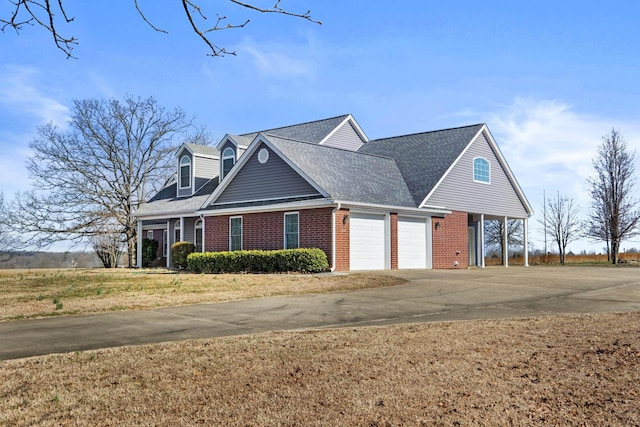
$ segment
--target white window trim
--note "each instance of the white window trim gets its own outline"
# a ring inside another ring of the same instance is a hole
[[[474,182],[482,184],[489,185],[491,184],[491,164],[488,159],[485,158],[481,156],[478,156],[473,158],[472,168],[473,180]],[[475,179],[475,163],[477,159],[481,159],[485,161],[487,163],[488,167],[488,181],[484,181],[478,180]]]
[[[192,175],[193,177],[192,168],[192,160],[189,156],[185,154],[180,159],[180,161],[178,167],[178,185],[180,189],[184,189],[191,188],[192,186]],[[182,186],[182,172],[181,172],[183,167],[188,167],[189,169],[189,184],[186,186]],[[182,162],[185,158],[188,159],[188,163],[183,166]]]
[[[202,230],[201,237],[201,252],[204,252],[204,225],[202,219],[201,220],[200,218],[195,221],[194,226],[194,245],[197,249],[197,230],[200,229]]]
[[[227,173],[228,174],[235,164],[237,159],[236,158],[236,153],[234,149],[228,146],[223,151],[221,158],[221,175],[223,179],[225,177],[224,170],[224,166],[225,160],[229,159],[233,159],[233,164]],[[232,154],[227,154],[228,152],[229,150]]]
[[[229,251],[233,251],[232,246],[232,240],[231,229],[232,231],[231,223],[233,219],[240,219],[240,249],[235,249],[238,250],[243,250],[243,216],[233,216],[229,217]]]
[[[174,240],[174,244],[182,240],[182,233],[181,220],[177,220],[174,225],[173,236]],[[176,232],[179,232],[179,238],[176,239]]]
[[[163,248],[162,253],[163,251],[163,256],[167,257],[168,255],[169,248],[168,235],[168,231],[169,230],[165,229],[163,231]]]
[[[296,248],[300,248],[300,216],[298,211],[294,211],[292,212],[285,212],[283,216],[283,248],[288,250],[287,246],[287,237],[286,222],[287,216],[292,215],[296,215],[298,219],[297,245]]]

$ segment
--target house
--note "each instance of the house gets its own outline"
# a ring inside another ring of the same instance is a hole
[[[215,147],[184,143],[176,152],[176,173],[166,186],[136,212],[138,232],[138,265],[141,265],[141,243],[143,236],[160,241],[158,255],[163,265],[171,266],[170,245],[178,241],[193,241],[197,251],[230,251],[246,249],[271,249],[318,247],[326,252],[333,271],[427,268],[464,268],[484,265],[484,222],[489,219],[517,219],[523,221],[525,233],[525,265],[528,261],[526,240],[527,220],[534,212],[485,123],[403,136],[369,140],[351,114],[327,119],[240,135],[226,134]]]

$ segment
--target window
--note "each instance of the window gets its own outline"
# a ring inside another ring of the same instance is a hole
[[[490,183],[490,164],[486,159],[478,157],[479,158],[474,158],[473,163],[474,170],[473,175],[473,179],[477,182]]]
[[[242,250],[242,217],[230,217],[230,251]]]
[[[195,247],[195,251],[198,252],[202,252],[203,250],[203,223],[201,219],[198,219],[195,223],[194,229],[195,243],[194,241]]]
[[[168,234],[166,229],[164,230],[163,231],[162,243],[163,245],[163,256],[167,257],[168,255]]]
[[[224,178],[231,169],[235,163],[235,152],[232,148],[228,147],[223,151],[222,159],[222,163],[223,169],[222,177]]]
[[[181,241],[181,225],[180,220],[178,220],[175,222],[174,231],[174,239],[173,243],[175,243]]]
[[[284,249],[294,249],[299,247],[299,214],[296,212],[292,213],[285,213],[284,220],[284,227],[285,231],[284,236]]]
[[[154,231],[152,230],[147,230],[147,239],[149,240],[153,240],[154,238]]]
[[[181,158],[180,163],[180,188],[187,188],[191,186],[191,161],[190,157],[185,155]]]

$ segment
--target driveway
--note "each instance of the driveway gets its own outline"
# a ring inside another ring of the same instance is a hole
[[[4,322],[0,322],[0,360],[53,353],[88,350],[106,347],[143,344],[284,330],[379,325],[413,322],[442,321],[540,316],[564,313],[627,312],[640,311],[640,268],[584,267],[493,267],[482,269],[443,271],[416,270],[385,272],[408,280],[407,284],[395,287],[325,294],[270,298],[214,304],[204,304],[162,309]]]

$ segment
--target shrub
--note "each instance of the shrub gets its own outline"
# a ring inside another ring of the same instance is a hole
[[[146,238],[142,240],[142,261],[143,267],[148,267],[156,258],[157,251],[158,247],[158,241],[153,239],[146,239]]]
[[[177,242],[172,245],[171,249],[172,259],[174,269],[183,270],[187,268],[187,257],[195,251],[195,244],[188,242]]]
[[[191,253],[187,259],[187,268],[191,271],[197,273],[228,273],[239,272],[262,273],[285,272],[315,273],[328,270],[329,266],[325,252],[316,248],[278,250],[266,251],[256,250],[224,252]]]

